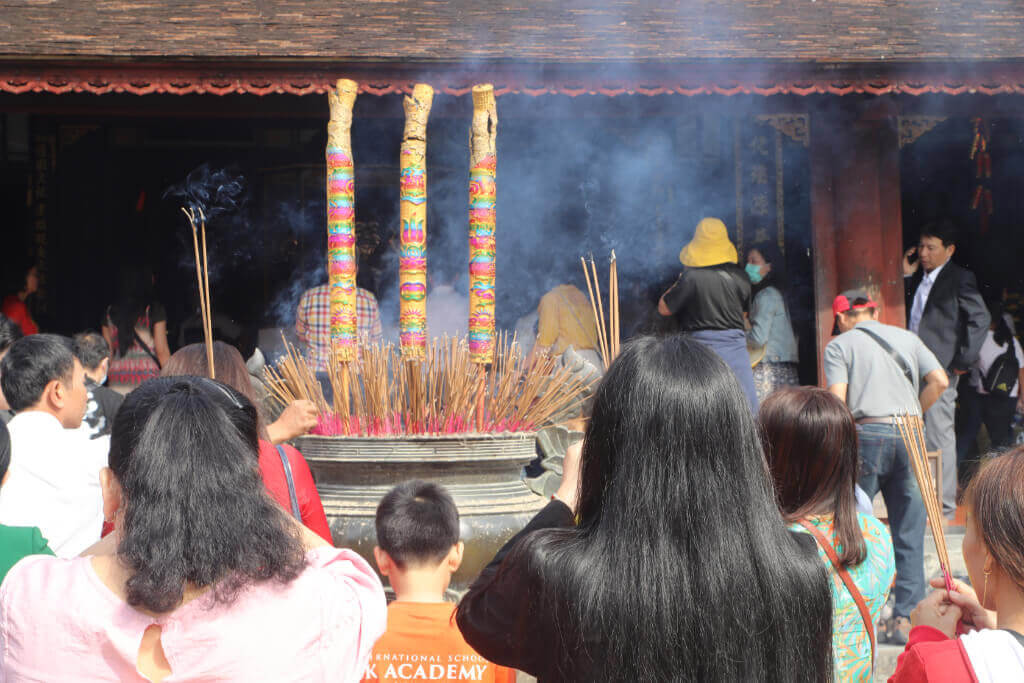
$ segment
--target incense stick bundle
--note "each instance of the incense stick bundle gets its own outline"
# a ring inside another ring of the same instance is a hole
[[[286,355],[267,371],[271,393],[283,406],[301,397],[313,401],[321,417],[314,434],[355,436],[446,435],[464,433],[489,433],[535,431],[554,417],[576,406],[589,386],[564,367],[556,368],[554,358],[538,358],[528,363],[514,339],[502,334],[495,345],[494,363],[488,368],[475,363],[466,339],[432,340],[423,360],[407,360],[392,345],[361,345],[358,362],[344,363],[333,357],[328,374],[334,394],[333,405],[326,401],[315,373],[302,355],[286,342]]]
[[[936,546],[940,566],[947,589],[953,590],[949,556],[943,528],[943,518],[934,479],[928,462],[922,417],[905,413],[893,417],[907,451],[921,494],[926,510],[928,520]]]
[[[209,285],[205,222],[205,216],[201,208],[198,208],[201,231],[202,256],[200,260],[200,240],[199,236],[200,228],[197,224],[195,209],[180,208],[188,219],[192,232],[201,318],[205,343],[209,375],[211,379],[215,379],[215,371],[213,355],[212,314]]]
[[[621,348],[620,337],[619,298],[617,260],[613,250],[609,268],[609,318],[605,317],[602,295],[595,261],[591,255],[589,265],[584,258],[579,257],[583,268],[597,331],[599,350],[606,371],[619,353]]]

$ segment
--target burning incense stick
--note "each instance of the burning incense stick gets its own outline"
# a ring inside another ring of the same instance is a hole
[[[212,304],[209,283],[209,273],[207,255],[208,255],[206,239],[206,219],[203,211],[199,206],[199,211],[201,227],[202,256],[203,260],[203,285],[205,292],[205,299],[206,309],[204,318],[205,328],[205,337],[209,371],[211,379],[215,379],[215,369],[213,355]]]
[[[580,259],[584,274],[588,290],[589,297],[595,322],[598,341],[598,349],[600,353],[604,370],[608,370],[608,353],[603,333],[603,316],[599,316],[594,290],[594,284],[592,284],[590,273],[585,259],[581,256]]]
[[[468,340],[472,362],[482,365],[492,363],[494,353],[495,320],[496,194],[496,133],[497,123],[496,106],[492,84],[473,86],[473,113],[470,136],[469,226],[470,274]]]
[[[327,172],[327,222],[331,344],[337,352],[339,360],[345,364],[355,359],[357,345],[357,303],[355,252],[354,189],[354,169],[351,146],[352,111],[357,92],[357,85],[354,81],[343,79],[337,81],[336,89],[328,94],[330,114],[326,152]]]
[[[210,301],[205,223],[205,216],[199,207],[199,213],[202,236],[202,256],[200,260],[200,239],[198,235],[200,230],[197,224],[195,210],[181,207],[182,211],[189,220],[192,232],[201,318],[205,343],[209,375],[211,379],[215,379],[215,371],[213,355],[212,322],[212,312]]]
[[[401,239],[399,271],[400,313],[399,317],[401,354],[405,361],[404,378],[408,385],[408,421],[419,429],[425,424],[426,416],[425,394],[421,361],[426,356],[427,336],[426,303],[427,278],[426,263],[426,142],[427,122],[432,104],[433,90],[428,84],[416,84],[411,97],[404,98],[406,120],[400,155],[400,203]]]
[[[327,222],[331,355],[328,373],[332,383],[340,385],[342,391],[335,391],[333,399],[335,411],[346,429],[350,428],[349,382],[350,364],[357,355],[358,326],[355,248],[355,218],[354,168],[351,145],[352,112],[357,93],[357,83],[347,79],[339,79],[334,91],[328,93],[330,115],[326,153],[327,173]]]
[[[426,144],[427,124],[434,92],[428,84],[416,84],[411,97],[404,98],[406,120],[400,154],[400,250],[399,273],[400,312],[399,316],[401,351],[405,359],[421,359],[425,357],[427,336],[426,305],[427,275],[426,264],[426,222],[427,212],[426,173]]]
[[[611,315],[610,323],[611,351],[611,360],[613,361],[618,356],[620,349],[620,330],[619,307],[618,275],[616,254],[612,250],[609,269],[609,306]]]
[[[943,518],[935,484],[928,461],[922,417],[905,413],[895,416],[894,420],[908,453],[912,468],[920,490],[935,543],[939,562],[947,590],[954,590],[950,569],[950,562],[943,527]]]

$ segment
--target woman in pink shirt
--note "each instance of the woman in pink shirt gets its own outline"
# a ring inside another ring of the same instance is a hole
[[[382,586],[372,569],[352,551],[335,549],[294,520],[271,499],[259,477],[256,411],[248,400],[225,385],[203,378],[183,376],[149,380],[127,397],[113,426],[109,465],[101,474],[105,517],[115,523],[115,531],[77,558],[29,557],[15,565],[0,587],[0,681],[71,680],[148,681],[221,680],[358,681],[375,640],[385,629],[386,609]]]

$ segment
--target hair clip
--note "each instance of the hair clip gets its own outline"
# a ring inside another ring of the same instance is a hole
[[[244,407],[226,386],[214,380],[205,377],[201,377],[205,382],[215,387],[227,397],[236,408],[240,409],[244,409]]]

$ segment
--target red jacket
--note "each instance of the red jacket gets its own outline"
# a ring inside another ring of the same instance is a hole
[[[916,626],[911,630],[905,650],[898,658],[896,670],[889,679],[889,683],[979,683],[965,650],[959,638],[951,639],[939,630],[929,626]]]
[[[282,445],[290,464],[301,516],[301,520],[304,525],[333,545],[333,540],[320,498],[307,463],[299,451],[289,445]],[[286,477],[281,459],[275,447],[269,442],[260,440],[259,464],[263,480],[272,497],[291,514],[291,506]]]
[[[27,307],[16,295],[9,295],[4,298],[0,312],[18,325],[26,336],[39,333],[38,327],[32,319]]]

